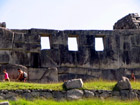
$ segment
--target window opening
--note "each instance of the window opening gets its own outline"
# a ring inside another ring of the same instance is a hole
[[[104,49],[103,37],[96,37],[95,40],[95,50],[98,51],[103,51]]]
[[[45,36],[41,37],[41,47],[42,51],[44,49],[50,49],[50,43],[49,36],[47,36],[43,37]]]
[[[68,37],[68,47],[69,51],[78,51],[78,48],[77,37]]]

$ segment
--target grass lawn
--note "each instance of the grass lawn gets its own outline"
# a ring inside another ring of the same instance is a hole
[[[86,99],[75,101],[61,101],[57,102],[59,101],[47,100],[39,99],[37,100],[29,101],[22,99],[17,100],[19,101],[10,101],[10,105],[140,105],[140,101],[136,100],[127,101],[115,100],[107,100],[93,99]]]
[[[34,83],[29,83],[13,82],[0,82],[0,90],[5,89],[11,90],[16,89],[44,89],[59,90],[63,90],[62,85],[64,83],[48,83],[44,84]],[[101,90],[112,90],[112,89],[116,83],[116,81],[108,81],[99,80],[95,81],[93,81],[85,82],[84,85],[84,87],[82,88],[86,89],[90,89]],[[133,82],[131,81],[132,88],[135,89],[140,89],[140,81]]]

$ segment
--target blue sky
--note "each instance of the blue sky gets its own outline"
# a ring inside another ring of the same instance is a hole
[[[37,28],[54,29],[58,29],[62,30],[67,29],[106,29],[110,30],[112,29],[114,24],[117,20],[130,13],[139,13],[140,15],[140,1],[138,0],[0,0],[0,21],[3,22],[3,21],[7,23],[7,28],[14,29],[14,28],[19,29]]]

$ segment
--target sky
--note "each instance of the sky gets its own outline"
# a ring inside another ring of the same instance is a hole
[[[114,23],[121,18],[130,13],[139,13],[140,15],[140,0],[0,0],[0,22],[6,22],[7,28],[12,29],[21,29],[40,28],[47,29],[66,30],[112,30],[113,28]],[[73,46],[69,46],[69,49],[72,50],[76,51],[78,46],[75,44],[77,43],[75,39],[69,39],[67,43]],[[42,48],[46,49],[46,46],[48,50],[49,48],[49,38],[44,38],[44,36],[41,40]],[[99,51],[104,49],[102,39],[99,39],[99,40],[95,42],[98,42],[96,49]]]
[[[73,29],[77,30],[78,29],[82,29],[82,30],[86,29],[92,30],[90,29],[107,30],[112,30],[113,28],[114,23],[121,18],[130,13],[139,13],[140,15],[140,1],[138,0],[0,0],[0,22],[6,22],[7,28],[12,29],[25,29],[36,28],[53,29],[64,30],[69,29]]]

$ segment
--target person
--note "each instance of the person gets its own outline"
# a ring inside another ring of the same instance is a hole
[[[10,81],[10,79],[8,74],[5,68],[3,71],[3,72],[5,75],[4,76],[4,80],[2,81]]]
[[[136,79],[134,73],[132,71],[131,76],[132,80],[134,80],[134,83]]]
[[[17,80],[21,81],[26,82],[27,77],[27,73],[23,71],[20,69],[18,69],[19,75],[17,79]]]

